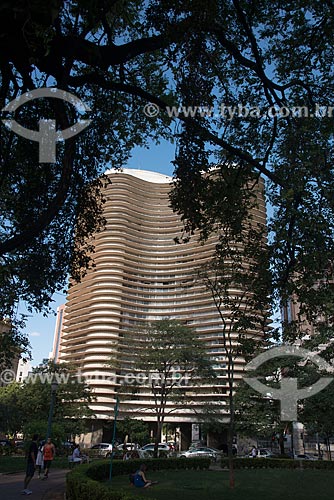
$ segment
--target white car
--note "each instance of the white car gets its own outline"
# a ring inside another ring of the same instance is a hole
[[[128,451],[129,450],[137,450],[139,447],[137,443],[129,443],[129,442],[124,445],[124,443],[120,444],[117,446],[117,450],[123,451],[125,446]]]
[[[108,458],[111,456],[112,450],[112,444],[110,443],[100,443],[95,445],[90,448],[89,456],[92,457]]]
[[[273,458],[274,456],[274,455],[271,450],[269,450],[265,448],[260,448],[255,451],[257,451],[257,455],[255,455],[259,458]],[[253,456],[250,452],[249,457],[249,458],[253,458]]]
[[[153,456],[154,450],[154,443],[149,443],[144,446],[138,450],[138,451],[140,458],[151,457]],[[158,446],[158,455],[168,456],[170,452],[170,446],[166,443],[159,443]]]
[[[178,457],[185,458],[195,458],[205,457],[210,458],[216,461],[221,454],[222,453],[218,450],[213,448],[207,447],[199,447],[195,448],[191,448],[188,450],[180,453]]]

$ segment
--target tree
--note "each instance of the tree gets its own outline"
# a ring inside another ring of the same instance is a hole
[[[47,85],[53,85],[76,94],[91,107],[92,127],[59,149],[56,165],[37,164],[37,148],[2,128],[1,173],[0,276],[3,313],[12,316],[18,299],[23,298],[33,308],[44,310],[55,288],[62,287],[74,258],[76,275],[80,277],[88,262],[82,254],[77,262],[71,240],[78,210],[86,206],[79,233],[86,240],[100,224],[100,201],[92,195],[86,204],[84,191],[99,174],[104,163],[120,166],[127,160],[134,145],[147,145],[149,140],[174,135],[177,142],[173,207],[183,216],[187,229],[209,233],[205,223],[225,220],[227,205],[238,207],[249,180],[261,174],[267,179],[267,197],[274,208],[271,224],[271,266],[277,298],[286,298],[296,292],[310,312],[309,295],[310,283],[328,277],[333,254],[333,140],[332,115],[333,3],[307,0],[294,4],[286,0],[273,2],[234,0],[195,1],[155,0],[149,1],[63,0],[18,0],[14,9],[8,1],[0,6],[1,38],[0,42],[1,106],[23,92]],[[55,113],[61,129],[67,127],[74,115],[64,103],[55,102]],[[37,122],[43,110],[36,106],[30,114],[23,109],[17,114],[22,123]],[[143,106],[151,102],[159,113],[142,112]],[[219,177],[205,177],[218,164]],[[230,187],[221,199],[221,186]]]
[[[133,374],[140,373],[143,378],[140,383],[136,379],[130,388],[140,392],[140,384],[152,394],[157,425],[157,431],[155,437],[155,456],[157,456],[159,443],[164,422],[167,415],[188,403],[191,398],[192,387],[201,384],[207,379],[213,378],[213,372],[203,347],[193,331],[188,327],[170,319],[163,319],[150,324],[141,330],[135,330],[127,332],[119,355],[121,368],[127,372]],[[125,383],[122,388],[125,392],[129,391],[129,387]]]
[[[239,432],[251,435],[257,434],[268,436],[273,433],[278,436],[281,453],[284,454],[284,435],[287,430],[293,434],[293,421],[281,421],[280,402],[272,398],[270,394],[270,388],[278,388],[285,377],[298,379],[298,390],[305,388],[311,388],[318,380],[320,376],[327,377],[332,374],[321,370],[312,361],[312,353],[320,355],[330,366],[334,350],[332,339],[333,335],[332,328],[323,324],[314,336],[307,335],[305,329],[303,339],[301,343],[306,352],[311,354],[300,358],[293,356],[276,357],[264,363],[248,376],[255,377],[268,387],[267,395],[261,395],[248,386],[245,382],[241,382],[237,389],[235,398],[236,418],[236,426]],[[304,423],[307,434],[317,434],[324,439],[328,447],[329,439],[333,434],[334,430],[330,416],[334,405],[333,394],[333,382],[313,396],[298,401],[298,421]],[[294,446],[291,442],[292,451]]]
[[[78,435],[85,431],[87,419],[94,416],[88,405],[92,402],[92,397],[85,382],[79,379],[72,367],[67,364],[56,365],[47,364],[33,370],[32,374],[21,384],[14,382],[7,386],[0,388],[0,410],[2,415],[1,422],[2,430],[6,433],[15,434],[22,431],[30,433],[32,428],[41,435],[46,435],[51,395],[50,383],[55,379],[58,383],[54,410],[52,431],[61,429],[63,440],[72,435]]]
[[[275,440],[278,439],[281,455],[285,455],[284,438],[288,430],[292,432],[291,422],[285,422],[280,420],[280,405],[279,401],[273,399],[268,395],[264,397],[255,391],[247,384],[242,380],[236,389],[235,400],[235,428],[236,432],[247,437],[252,436],[261,436],[266,438],[270,437]],[[260,376],[264,384],[268,385],[268,392],[270,392],[270,387],[277,387],[280,385],[281,373],[281,367],[287,361],[282,359],[280,364],[276,362],[268,366],[268,362],[260,371],[259,368],[254,376],[258,377]]]
[[[117,433],[122,436],[123,443],[131,442],[129,443],[139,443],[144,444],[145,440],[149,437],[148,426],[143,420],[132,419],[127,417],[117,423]]]
[[[228,404],[228,437],[227,441],[228,449],[230,480],[230,487],[234,488],[233,449],[233,438],[235,434],[235,358],[242,357],[247,360],[264,342],[268,328],[269,316],[268,298],[271,284],[268,268],[268,262],[265,258],[265,229],[263,223],[255,223],[254,218],[255,211],[247,210],[245,202],[235,218],[240,218],[240,225],[234,225],[230,218],[217,225],[218,241],[214,258],[202,267],[199,271],[199,278],[210,292],[221,321],[221,331],[226,364]],[[245,211],[241,216],[242,207]],[[252,204],[253,210],[256,205]]]
[[[12,383],[8,385],[0,388],[0,429],[1,433],[15,436],[17,432],[21,431],[23,421],[26,416],[19,405],[20,397],[21,399],[21,388],[19,384],[15,383]]]
[[[334,402],[334,385],[332,381],[323,391],[309,398],[301,403],[299,415],[300,420],[305,426],[308,433],[319,436],[324,440],[329,458],[331,460],[330,438],[334,436],[334,427],[331,415],[333,414]],[[318,321],[317,330],[317,334],[304,340],[303,347],[318,353],[332,366],[334,350],[333,339],[333,317]],[[304,385],[310,385],[319,378],[319,374],[315,373],[310,368],[304,375]],[[331,375],[325,372],[320,375],[326,376]],[[320,456],[320,447],[318,438],[318,451]]]
[[[279,303],[296,293],[310,314],[314,311],[315,296],[310,302],[310,290],[318,279],[323,279],[323,289],[328,288],[333,254],[332,160],[333,154],[332,132],[326,107],[319,111],[319,105],[328,106],[332,89],[328,69],[328,56],[331,52],[327,11],[332,11],[331,4],[321,5],[306,1],[294,8],[286,3],[249,3],[236,0],[231,3],[217,2],[209,37],[193,32],[188,45],[183,48],[183,63],[178,90],[182,105],[194,105],[199,102],[207,109],[218,109],[223,102],[225,115],[233,111],[235,115],[214,120],[211,113],[197,113],[195,119],[184,120],[180,133],[175,173],[176,178],[172,201],[173,207],[181,213],[189,234],[198,229],[205,239],[216,224],[227,222],[233,207],[236,211],[231,220],[234,227],[238,226],[244,212],[244,200],[254,175],[262,174],[266,180],[267,198],[273,208],[270,224],[270,254],[275,296]],[[325,307],[319,295],[316,309]],[[273,106],[278,112],[272,117],[268,112]],[[318,67],[323,63],[319,75],[322,83],[318,86]],[[203,16],[203,24],[210,17]],[[217,168],[212,176],[212,166]],[[199,134],[199,127],[205,129]]]
[[[12,334],[6,337],[7,345],[1,343],[1,352],[6,353],[5,362],[9,362],[17,350],[27,350],[27,340],[18,333],[20,320],[16,315],[18,300],[25,301],[29,311],[48,312],[53,293],[64,288],[70,275],[78,281],[92,263],[93,235],[103,227],[101,187],[107,182],[101,175],[106,166],[119,168],[126,163],[134,145],[147,145],[149,138],[168,136],[168,132],[152,122],[141,113],[142,98],[133,94],[130,74],[124,79],[128,71],[140,74],[138,85],[145,89],[145,80],[151,80],[157,94],[166,87],[165,79],[149,54],[155,47],[154,38],[141,41],[124,43],[125,52],[116,48],[115,42],[120,37],[143,38],[147,30],[139,24],[141,1],[128,2],[125,7],[122,2],[73,2],[33,0],[29,5],[22,1],[16,2],[14,6],[4,2],[0,5],[1,31],[1,52],[5,53],[3,44],[12,47],[12,52],[0,61],[0,107],[27,91],[46,86],[54,86],[75,94],[91,107],[92,126],[83,134],[58,145],[56,163],[38,163],[38,144],[13,134],[1,124],[0,179],[0,318],[11,318]],[[15,117],[23,127],[37,130],[40,118],[56,118],[58,129],[66,129],[80,117],[70,105],[60,100],[45,98],[17,110]],[[98,53],[103,45],[116,54],[106,54],[105,62],[99,61]],[[86,80],[86,70],[96,72],[97,82]],[[97,81],[105,81],[107,73],[109,83],[103,92]],[[77,43],[81,46],[78,53],[74,48]],[[80,54],[83,48],[85,53],[82,61]],[[69,47],[74,49],[70,56]],[[129,61],[128,68],[123,67]]]
[[[30,343],[28,338],[20,330],[24,324],[24,320],[14,319],[9,320],[8,318],[4,321],[0,320],[0,370],[11,369],[15,363],[20,357],[25,358],[29,356]]]

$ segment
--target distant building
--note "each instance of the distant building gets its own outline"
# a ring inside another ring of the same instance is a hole
[[[28,361],[24,362],[21,357],[18,363],[16,378],[16,381],[20,383],[24,381],[28,376],[32,369],[30,361]]]
[[[294,344],[302,347],[305,341],[312,339],[319,333],[319,326],[333,326],[334,316],[326,317],[320,314],[316,318],[314,323],[308,320],[306,316],[302,311],[301,304],[296,294],[281,307],[281,316],[284,323],[288,324],[295,322],[298,327],[299,337],[295,340]],[[293,436],[292,442],[295,454],[302,454],[306,452],[319,452],[321,447],[324,451],[323,442],[321,446],[318,433],[311,432],[300,422],[292,422]],[[334,343],[334,338],[323,344],[318,344],[316,352],[319,355],[332,344]],[[327,455],[329,450],[334,451],[334,438],[333,436],[328,444]],[[328,282],[333,283],[333,278],[331,277]],[[326,457],[326,453],[323,455]]]

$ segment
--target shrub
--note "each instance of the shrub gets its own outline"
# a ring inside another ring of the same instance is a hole
[[[130,495],[120,490],[116,491],[111,490],[105,485],[88,477],[87,471],[90,466],[82,465],[68,474],[67,479],[66,495],[69,500],[138,500],[141,498],[134,495]]]
[[[0,453],[1,455],[8,456],[14,453],[15,449],[13,446],[7,445],[4,446],[0,445]]]
[[[143,498],[135,495],[131,495],[121,490],[111,490],[107,484],[102,483],[109,479],[110,460],[102,460],[95,463],[86,465],[81,465],[71,472],[67,474],[67,498],[70,500],[138,500]],[[210,459],[200,458],[186,459],[182,458],[176,459],[161,459],[148,459],[144,461],[149,470],[176,469],[208,469],[210,464]],[[144,460],[130,460],[124,461],[114,460],[112,466],[112,472],[113,476],[122,475],[128,475],[134,472]]]

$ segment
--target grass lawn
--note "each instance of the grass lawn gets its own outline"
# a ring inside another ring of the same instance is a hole
[[[26,458],[21,456],[20,457],[10,456],[0,456],[0,473],[5,473],[25,471],[26,467]],[[67,457],[56,457],[52,466],[56,468],[68,468],[68,461]]]
[[[236,485],[234,490],[230,490],[228,484],[228,471],[156,471],[147,473],[147,478],[159,481],[158,484],[144,490],[129,485],[128,476],[117,476],[112,479],[112,487],[133,493],[139,494],[144,498],[155,498],[159,500],[270,500],[334,500],[334,473],[330,471],[302,470],[282,470],[276,469],[270,470],[255,470],[239,470],[235,471]]]

